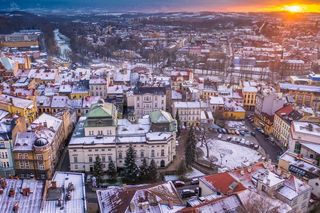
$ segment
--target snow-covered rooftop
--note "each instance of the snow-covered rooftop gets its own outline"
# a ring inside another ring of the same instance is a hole
[[[32,180],[34,179],[29,180],[25,179],[26,180],[12,179],[0,179],[1,182],[5,181],[7,186],[3,189],[3,193],[0,196],[0,213],[10,213],[14,212],[13,209],[16,204],[19,207],[17,212],[22,213],[33,213],[40,212],[40,208],[41,204],[44,185],[43,181]],[[28,191],[28,187],[30,192],[30,193],[24,195],[22,192],[24,191]],[[13,189],[14,195],[10,197],[10,189]]]
[[[85,189],[84,175],[83,173],[65,172],[56,172],[52,180],[52,181],[56,181],[57,188],[63,189],[58,194],[58,196],[52,196],[56,194],[54,189],[48,188],[47,196],[45,201],[44,201],[41,209],[41,213],[61,212],[61,207],[63,207],[63,212],[68,213],[83,213],[87,212]],[[65,200],[68,192],[71,196],[70,200]],[[58,206],[58,199],[61,199],[61,206]]]

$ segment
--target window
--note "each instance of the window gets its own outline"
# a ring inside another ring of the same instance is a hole
[[[92,161],[92,157],[89,157],[89,162],[92,163],[93,159]]]
[[[78,163],[78,160],[76,156],[72,157],[74,158],[74,163]]]
[[[39,171],[40,170],[44,170],[44,164],[43,163],[39,163],[38,166]]]
[[[119,159],[122,159],[122,152],[119,152]]]
[[[153,150],[151,150],[151,157],[155,157],[155,151]]]
[[[30,165],[29,166],[29,161],[26,161],[25,164],[25,168],[28,169],[29,169]]]
[[[75,169],[77,170],[78,169],[78,165],[75,165]]]
[[[40,154],[36,155],[37,160],[38,160],[42,161],[43,159],[43,155],[38,155]]]
[[[108,156],[108,160],[111,161],[112,161],[112,156]]]
[[[25,160],[26,159],[28,159],[28,154],[26,152],[24,155]]]
[[[145,151],[141,150],[140,155],[141,158],[144,158],[144,152]]]
[[[102,156],[102,162],[105,162],[106,161],[105,156]]]
[[[164,156],[165,154],[164,149],[162,149],[161,152],[161,156]]]
[[[298,154],[300,154],[301,150],[301,144],[298,142],[296,142],[294,152]]]

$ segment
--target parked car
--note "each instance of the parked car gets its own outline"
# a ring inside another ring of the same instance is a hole
[[[199,183],[199,179],[198,178],[194,178],[191,180],[191,184],[194,185],[198,185]]]
[[[242,130],[238,132],[243,136],[245,136],[245,132]]]
[[[251,134],[251,135],[255,137],[256,133],[252,131]]]
[[[189,197],[196,196],[196,192],[194,190],[188,189],[184,189],[183,191],[182,189],[181,196],[183,198],[188,198]]]
[[[235,134],[238,135],[240,134],[238,130],[235,130]]]
[[[218,139],[221,139],[222,138],[222,134],[219,134],[218,137]]]
[[[243,137],[240,141],[241,144],[245,144],[245,139]]]
[[[227,134],[227,130],[223,128],[222,131],[224,134]]]
[[[222,129],[220,128],[216,130],[219,132],[217,133],[223,133]]]
[[[177,181],[174,182],[174,186],[177,187],[181,187],[185,186],[185,182],[177,180]]]
[[[231,137],[227,137],[226,141],[227,139],[227,141],[231,141]]]
[[[259,149],[259,145],[255,144],[257,145],[254,145],[254,147],[255,149]]]

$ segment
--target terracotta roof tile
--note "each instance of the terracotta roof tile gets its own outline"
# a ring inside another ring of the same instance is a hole
[[[229,173],[225,172],[226,173],[221,173],[203,177],[201,180],[202,181],[214,190],[224,194],[228,194],[238,192],[246,189],[243,185],[243,184],[239,182],[230,175]],[[232,186],[234,187],[232,190]]]

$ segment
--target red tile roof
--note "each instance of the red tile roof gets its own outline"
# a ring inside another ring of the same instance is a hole
[[[243,184],[239,182],[230,175],[229,173],[225,172],[226,173],[221,173],[203,177],[202,179],[201,177],[201,181],[205,183],[206,185],[214,190],[224,194],[228,194],[238,192],[246,189],[243,185]],[[237,184],[235,188],[233,190],[229,187],[234,183],[235,184],[236,183]]]
[[[294,111],[293,107],[290,105],[288,105],[283,107],[277,111],[276,112],[277,115],[281,117],[281,115],[288,115],[293,111]]]

